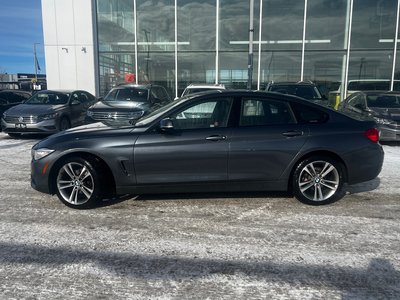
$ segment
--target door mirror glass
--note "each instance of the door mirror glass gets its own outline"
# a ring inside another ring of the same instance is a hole
[[[165,118],[160,121],[160,129],[163,131],[170,131],[174,129],[173,121],[169,118]]]

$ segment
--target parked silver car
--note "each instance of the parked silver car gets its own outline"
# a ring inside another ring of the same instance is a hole
[[[84,123],[87,109],[98,100],[88,92],[80,90],[45,90],[35,94],[24,103],[10,108],[3,113],[1,120],[2,130],[6,133],[13,137],[23,134],[34,133],[42,133],[49,134],[67,129]]]
[[[390,92],[368,91],[363,92],[356,92],[340,103],[338,110],[351,115],[357,115],[365,117],[370,117],[374,119],[378,125],[380,133],[380,141],[400,141],[400,92]]]

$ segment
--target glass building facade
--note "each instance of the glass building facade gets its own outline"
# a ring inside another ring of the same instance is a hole
[[[250,10],[249,1],[235,0],[96,0],[100,93],[103,94],[118,83],[124,82],[127,74],[134,74],[134,81],[138,83],[148,82],[165,86],[173,98],[179,95],[189,83],[223,83],[229,88],[246,88],[248,79],[249,23]],[[392,83],[400,77],[400,64],[397,53],[399,0],[254,0],[254,52],[252,82],[252,89],[263,89],[268,82],[310,80],[316,83],[325,95],[341,86],[344,94],[349,80],[384,79]]]

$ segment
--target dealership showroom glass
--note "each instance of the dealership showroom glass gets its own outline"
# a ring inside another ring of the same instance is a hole
[[[228,88],[246,88],[248,77],[249,18],[249,1],[237,0],[156,0],[152,1],[136,0],[80,0],[78,10],[74,1],[59,1],[51,0],[42,3],[47,73],[50,87],[59,88],[69,85],[84,85],[92,93],[101,96],[124,79],[126,74],[135,74],[136,83],[152,82],[164,86],[173,98],[179,96],[187,85],[194,83],[222,83]],[[340,83],[356,80],[384,79],[391,83],[399,77],[399,65],[397,57],[398,23],[398,0],[379,1],[375,0],[333,0],[329,1],[311,0],[300,1],[296,0],[254,0],[254,62],[252,88],[261,90],[270,81],[301,81],[310,80],[317,84],[323,94],[328,95],[330,91],[337,90]]]

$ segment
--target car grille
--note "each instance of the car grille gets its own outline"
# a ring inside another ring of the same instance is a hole
[[[132,118],[132,113],[128,112],[127,113],[121,112],[114,112],[110,113],[104,112],[93,112],[93,113],[91,117],[95,120],[100,120],[98,121],[105,120],[127,120]]]
[[[35,116],[22,117],[18,116],[6,116],[5,121],[8,123],[18,123],[33,124],[37,123],[37,117]]]

